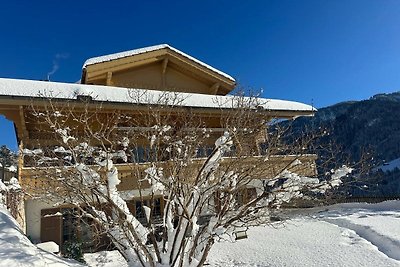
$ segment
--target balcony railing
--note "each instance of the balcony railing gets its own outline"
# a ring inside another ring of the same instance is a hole
[[[230,157],[223,158],[220,164],[220,170],[233,170],[248,171],[253,177],[257,178],[266,179],[275,177],[285,170],[287,170],[305,176],[312,177],[317,175],[315,160],[318,158],[313,154],[307,154],[305,155],[281,155],[271,156],[267,158],[262,156],[255,156],[242,158]],[[142,179],[146,176],[145,170],[153,165],[149,162],[147,163],[138,163],[114,164],[118,170],[118,175],[121,182],[118,186],[119,190],[124,191],[141,189],[145,189],[149,187],[148,181]],[[21,170],[21,184],[26,191],[37,190],[42,190],[44,194],[51,187],[53,188],[58,186],[54,180],[48,177],[53,173],[55,174],[57,167],[23,167]],[[193,174],[199,171],[207,158],[198,158],[193,160],[188,166],[181,170],[187,174],[180,176],[185,178],[189,184],[193,179]],[[163,162],[157,162],[157,167],[163,168],[166,178],[175,166],[175,161],[165,161]],[[68,176],[73,173],[73,167],[67,167],[62,170]]]

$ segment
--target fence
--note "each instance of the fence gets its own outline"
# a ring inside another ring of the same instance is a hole
[[[357,197],[337,198],[328,200],[329,205],[330,204],[343,203],[353,203],[357,202],[364,203],[377,203],[385,201],[394,200],[400,200],[400,196],[370,196],[366,197]]]
[[[19,188],[12,188],[6,187],[1,187],[0,190],[0,203],[3,203],[7,208],[10,213],[17,221],[20,225],[22,227],[24,227],[24,219],[23,221],[24,215],[24,208],[23,210],[24,202],[24,198],[23,191]]]
[[[325,199],[297,199],[289,203],[283,204],[281,208],[310,208],[319,206],[323,206],[336,204],[343,203],[377,203],[385,201],[394,200],[400,200],[400,196],[370,196],[368,197],[341,197]]]

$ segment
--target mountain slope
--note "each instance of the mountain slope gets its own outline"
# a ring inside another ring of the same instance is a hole
[[[363,150],[368,149],[373,153],[376,162],[383,161],[389,161],[400,157],[400,92],[396,92],[391,94],[382,94],[376,95],[367,100],[362,101],[344,102],[318,110],[314,117],[305,117],[297,119],[293,124],[294,128],[300,131],[307,128],[316,129],[320,127],[329,129],[330,137],[329,141],[334,141],[341,145],[345,152],[350,153],[353,160],[358,160]]]
[[[374,166],[384,166],[391,161],[400,158],[400,92],[396,92],[389,94],[379,94],[374,96],[367,100],[338,103],[338,104],[328,107],[319,109],[314,117],[303,117],[294,121],[292,126],[296,135],[301,134],[307,131],[316,131],[319,129],[328,129],[329,135],[321,139],[322,146],[327,146],[327,144],[332,142],[339,145],[340,149],[340,156],[349,154],[351,162],[359,162],[361,157],[366,153],[370,153],[372,167]],[[362,181],[348,189],[350,194],[358,195],[400,196],[400,170],[395,168],[391,170],[387,170],[380,168],[373,168],[374,172],[361,177]],[[362,187],[368,188],[365,191]],[[322,153],[319,158],[323,158]]]

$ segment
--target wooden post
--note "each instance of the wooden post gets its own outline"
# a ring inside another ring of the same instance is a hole
[[[22,134],[22,140],[25,140],[29,138],[29,137],[26,125],[23,106],[19,106],[19,113],[21,126]]]
[[[107,72],[106,84],[107,86],[111,86],[112,84],[112,72]]]
[[[165,88],[166,86],[166,73],[168,62],[168,58],[164,58],[163,62],[162,63],[162,70],[161,68],[162,74],[161,72],[162,76],[162,88]]]
[[[210,89],[211,93],[215,95],[216,95],[220,86],[220,84],[219,83],[215,83]]]

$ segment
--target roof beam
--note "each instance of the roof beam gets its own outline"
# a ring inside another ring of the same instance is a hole
[[[215,84],[211,86],[210,90],[212,93],[212,94],[216,95],[220,86],[220,85],[219,83],[215,83]]]
[[[168,58],[164,58],[163,62],[162,63],[162,74],[165,75],[168,63],[169,59],[168,61]]]
[[[106,83],[107,86],[111,86],[112,84],[112,72],[108,71],[110,72],[107,72]]]
[[[89,65],[87,68],[86,81],[89,82],[93,79],[101,78],[104,77],[107,72],[112,72],[114,73],[120,71],[125,71],[129,69],[130,68],[138,67],[144,65],[153,63],[159,61],[159,59],[157,58],[146,58],[148,59],[137,60],[131,59],[125,63],[126,62],[123,63],[115,64],[114,61],[105,62],[98,65],[104,65],[104,67],[100,69],[95,69],[90,67],[93,65]]]
[[[191,69],[196,69],[197,71],[196,72],[205,77],[209,77],[206,79],[211,79],[219,81],[221,83],[233,88],[236,84],[236,81],[234,81],[224,76],[219,74],[200,64],[187,59],[187,58],[181,56],[173,51],[170,51],[168,54],[171,62],[176,61],[175,64],[182,65],[182,64]]]
[[[21,138],[22,140],[26,140],[26,137],[27,139],[29,135],[28,134],[27,128],[26,126],[25,115],[24,111],[23,106],[19,106],[20,123],[22,134]]]
[[[169,61],[167,57],[162,61],[162,70],[161,68],[162,74],[162,87],[164,88],[166,85],[166,73],[168,62]]]

